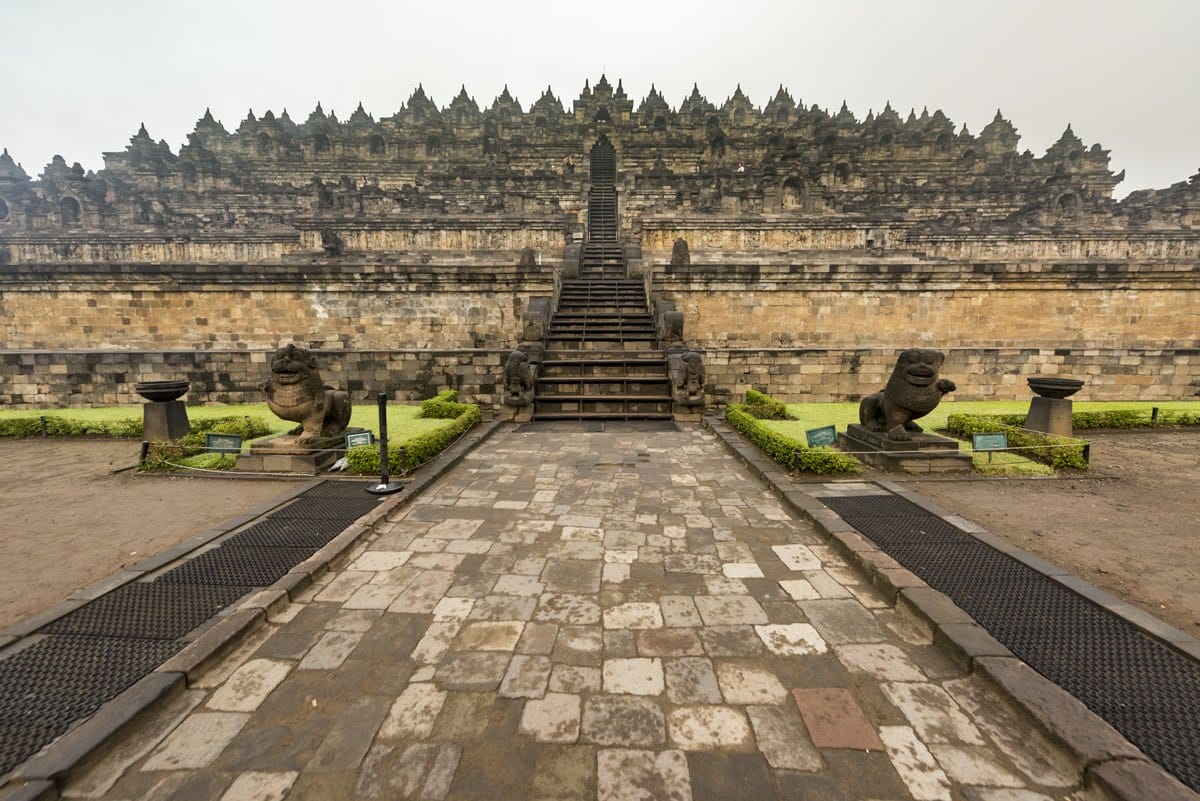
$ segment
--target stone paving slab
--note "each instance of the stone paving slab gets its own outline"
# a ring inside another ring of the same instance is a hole
[[[555,435],[536,431],[499,433],[354,547],[344,569],[322,575],[287,608],[272,613],[256,641],[190,682],[188,707],[167,709],[136,731],[138,747],[118,749],[62,788],[66,797],[128,799],[212,798],[599,799],[945,799],[949,801],[1101,801],[1098,791],[1083,787],[1069,760],[1019,718],[981,678],[965,674],[935,647],[928,625],[889,603],[805,522],[790,513],[709,434],[696,428],[675,433]]]

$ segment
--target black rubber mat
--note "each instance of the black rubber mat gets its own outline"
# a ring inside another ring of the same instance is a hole
[[[241,547],[290,548],[315,550],[325,545],[345,528],[345,523],[338,519],[280,518],[271,517],[258,522],[229,538],[225,543]]]
[[[894,496],[822,497],[823,503],[872,540],[897,561],[951,599],[1032,668],[1068,691],[1193,790],[1200,789],[1200,664],[1145,633],[1123,619],[1021,563],[1001,553],[908,501]]]
[[[367,488],[379,482],[362,481],[328,480],[301,494],[305,498],[340,498],[350,499],[373,498],[367,492]]]
[[[251,587],[241,586],[201,586],[181,584],[135,582],[121,587],[61,618],[42,630],[50,633],[172,640],[180,638],[247,593]]]
[[[363,498],[351,497],[312,497],[302,496],[292,503],[272,513],[273,519],[290,518],[327,519],[343,520],[347,526],[356,519],[374,509],[379,502],[377,498],[364,493]]]
[[[176,653],[183,645],[175,641],[55,635],[39,641],[0,662],[0,774],[5,773],[66,731],[73,722],[88,715]]]
[[[312,554],[308,549],[239,547],[229,544],[224,544],[183,563],[178,567],[160,576],[155,583],[196,585],[251,586],[267,586],[289,572],[291,568]]]

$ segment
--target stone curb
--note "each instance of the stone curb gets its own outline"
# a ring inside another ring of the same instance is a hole
[[[935,645],[965,672],[980,674],[1047,735],[1065,747],[1091,784],[1102,788],[1117,801],[1200,801],[1200,795],[1187,788],[1068,692],[1037,673],[993,637],[953,601],[898,564],[819,501],[796,488],[779,467],[722,420],[707,416],[702,422],[795,513],[811,522],[849,562],[867,577],[896,608],[903,607],[929,625]],[[1113,597],[1037,556],[1017,549],[962,518],[949,513],[915,493],[887,480],[875,484],[966,530],[971,535],[1091,599]],[[1124,618],[1142,630],[1188,653],[1190,649],[1162,636],[1189,636],[1137,609],[1141,615],[1160,625],[1140,625],[1139,619]]]
[[[400,493],[385,500],[274,584],[256,591],[216,618],[214,623],[170,659],[121,694],[102,705],[98,711],[0,779],[0,801],[51,801],[59,797],[56,783],[82,761],[164,701],[194,681],[203,672],[234,649],[244,638],[293,600],[294,595],[312,583],[312,579],[331,567],[391,512],[409,502],[503,425],[495,421],[482,424],[422,468]],[[242,515],[195,539],[206,538],[188,550],[192,550],[270,510],[316,484],[310,483],[263,507],[255,514]],[[179,554],[163,562],[156,556],[144,563],[154,565],[143,570],[126,569],[136,577],[178,559]],[[68,612],[69,608],[43,620],[39,627]],[[71,610],[87,602],[79,598]],[[126,582],[115,582],[112,589]]]
[[[56,801],[59,797],[55,784],[47,780],[20,780],[0,787],[0,801]]]

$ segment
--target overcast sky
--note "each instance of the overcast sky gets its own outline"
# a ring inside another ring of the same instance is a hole
[[[93,170],[102,166],[101,152],[121,149],[143,120],[152,136],[178,148],[207,106],[231,131],[252,107],[256,114],[285,107],[301,122],[318,101],[344,119],[360,100],[376,118],[393,113],[420,82],[439,105],[447,105],[461,84],[484,107],[507,85],[526,109],[549,83],[568,108],[587,78],[594,82],[603,71],[639,102],[653,82],[676,107],[695,83],[718,105],[740,84],[757,107],[766,103],[781,83],[805,102],[836,110],[844,99],[859,118],[888,101],[903,114],[926,105],[978,133],[999,107],[1021,133],[1020,147],[1041,155],[1070,122],[1082,140],[1111,149],[1113,170],[1128,172],[1116,194],[1183,181],[1200,169],[1200,5],[1197,0],[1016,0],[866,0],[622,2],[391,0],[0,0],[0,62],[5,70],[0,103],[0,143],[35,176],[55,153]]]

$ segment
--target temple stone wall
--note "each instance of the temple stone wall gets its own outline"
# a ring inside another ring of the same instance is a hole
[[[1196,324],[1200,298],[1200,265],[1193,263],[1111,264],[1059,262],[1045,263],[954,264],[882,259],[833,262],[658,265],[653,268],[653,284],[660,297],[674,301],[685,316],[685,336],[694,346],[708,348],[834,347],[1033,348],[1200,348],[1200,329]]]
[[[687,339],[694,347],[870,347],[892,342],[931,348],[980,347],[1178,347],[1194,344],[1197,336],[1195,310],[1200,307],[1200,288],[1191,291],[1120,289],[1081,291],[1023,289],[983,292],[971,289],[892,291],[848,290],[834,286],[824,290],[788,291],[677,291],[663,294],[685,314]]]
[[[131,385],[137,381],[187,377],[194,385],[192,401],[235,402],[256,399],[267,353],[284,337],[322,350],[331,381],[366,400],[379,390],[417,399],[450,385],[479,403],[494,404],[500,355],[514,345],[529,297],[553,295],[557,263],[519,263],[516,255],[440,255],[436,263],[363,264],[346,261],[248,265],[9,265],[0,281],[0,337],[6,354],[0,376],[0,403],[17,408],[40,404],[72,406],[138,402]],[[949,351],[947,371],[959,383],[959,398],[1019,399],[1029,396],[1022,377],[1038,373],[1087,377],[1086,398],[1155,400],[1200,397],[1200,341],[1195,323],[1200,294],[1194,264],[1099,265],[1092,263],[993,264],[978,270],[967,265],[882,258],[834,262],[653,265],[653,294],[676,302],[685,315],[687,341],[704,350],[712,400],[727,402],[754,385],[792,401],[853,399],[883,386],[899,348],[922,345]]]
[[[0,278],[0,341],[10,350],[130,349],[145,350],[274,348],[281,336],[318,348],[355,349],[507,347],[520,335],[520,318],[531,296],[553,293],[553,271],[547,266],[445,261],[436,265],[260,265],[251,268],[211,266],[181,269],[168,265],[85,270],[60,267],[10,270]]]
[[[1084,401],[1143,401],[1199,399],[1200,395],[1200,348],[1150,350],[1122,349],[950,348],[941,374],[955,381],[959,389],[950,397],[957,400],[1025,400],[1033,397],[1024,379],[1034,375],[1058,375],[1083,379],[1087,385],[1073,399]],[[764,390],[786,402],[821,402],[854,400],[883,388],[895,365],[897,348],[846,349],[715,349],[704,350],[705,366],[712,400],[719,403],[740,402],[747,388]]]
[[[190,403],[257,403],[265,400],[257,385],[267,378],[272,350],[0,351],[0,382],[6,389],[6,406],[17,409],[124,405],[144,403],[132,387],[139,381],[188,379],[192,388],[184,400]],[[502,389],[497,387],[507,349],[471,349],[315,350],[323,380],[329,385],[348,390],[355,401],[373,400],[380,391],[397,400],[421,400],[450,387],[459,390],[462,398],[489,406],[498,405]]]
[[[19,409],[140,404],[132,385],[138,381],[184,379],[193,382],[188,403],[235,403],[263,401],[257,384],[266,378],[270,350],[212,350],[36,351],[0,351],[0,386],[4,387],[4,407]],[[1087,385],[1075,398],[1079,400],[1171,400],[1200,398],[1200,349],[1155,350],[1087,349],[949,348],[943,373],[958,383],[957,400],[1023,400],[1032,397],[1024,378],[1038,373],[1085,378]],[[895,348],[838,349],[712,349],[704,351],[711,402],[740,401],[747,388],[763,389],[787,402],[856,400],[883,387],[895,363]],[[317,350],[323,377],[332,386],[348,389],[355,401],[369,401],[381,390],[398,400],[420,400],[446,388],[457,388],[462,399],[491,406],[499,405],[502,363],[507,349],[460,349]]]

